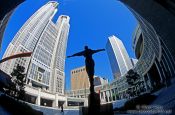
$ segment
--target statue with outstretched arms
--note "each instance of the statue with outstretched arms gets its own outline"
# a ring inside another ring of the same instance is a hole
[[[86,71],[89,77],[90,85],[90,91],[94,92],[94,87],[93,83],[94,79],[93,80],[94,74],[94,68],[95,64],[93,59],[92,56],[94,54],[101,51],[104,51],[106,49],[101,49],[95,50],[89,49],[88,46],[83,47],[85,48],[84,51],[79,52],[74,54],[70,56],[68,56],[68,58],[78,56],[84,56],[85,57],[85,61]]]

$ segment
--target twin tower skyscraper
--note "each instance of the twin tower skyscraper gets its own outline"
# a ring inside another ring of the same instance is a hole
[[[65,62],[65,58],[69,28],[70,28],[69,21],[70,20],[69,16],[63,15],[59,16],[59,17],[55,24],[52,20],[57,11],[57,9],[58,3],[54,1],[50,1],[33,14],[25,23],[17,33],[13,39],[10,43],[3,57],[3,58],[12,55],[23,52],[33,52],[31,57],[25,57],[13,59],[5,62],[1,64],[1,70],[2,70],[8,74],[11,74],[14,68],[16,68],[18,64],[25,67],[25,70],[27,74],[27,78],[26,83],[34,87],[39,87],[48,91],[52,93],[57,93],[61,95],[65,94],[64,93],[64,89],[65,75],[64,70]]]

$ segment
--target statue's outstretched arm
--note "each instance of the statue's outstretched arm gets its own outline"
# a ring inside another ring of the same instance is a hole
[[[76,56],[83,56],[84,55],[84,51],[80,52],[79,52],[72,55],[71,56],[67,56],[67,58],[73,57]]]
[[[93,50],[93,53],[96,53],[101,51],[105,51],[105,49],[99,49],[97,50]]]

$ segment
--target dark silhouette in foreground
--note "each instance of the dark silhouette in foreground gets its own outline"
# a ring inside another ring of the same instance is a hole
[[[23,66],[17,65],[17,66],[13,71],[11,74],[11,76],[12,76],[14,80],[13,79],[13,84],[12,84],[10,89],[8,93],[6,94],[9,94],[11,96],[21,100],[25,100],[25,89],[24,91],[25,87],[25,79],[26,75],[25,72],[25,68]]]
[[[5,94],[1,94],[0,97],[0,104],[1,108],[3,108],[6,113],[7,111],[7,115],[43,115],[43,112],[33,109],[32,107],[23,101],[19,101],[15,98],[8,96]],[[1,110],[0,112],[1,114]]]
[[[76,56],[84,56],[85,57],[85,61],[86,71],[89,77],[90,87],[90,91],[93,92],[94,92],[94,87],[93,89],[94,85],[93,83],[94,79],[93,76],[94,78],[94,68],[95,64],[93,59],[92,56],[94,54],[101,51],[104,51],[106,49],[101,49],[95,50],[89,49],[88,46],[85,46],[85,50],[74,54],[70,56],[68,56],[68,58]]]
[[[68,56],[68,58],[76,56],[83,56],[85,57],[85,61],[86,71],[88,75],[90,84],[90,94],[88,98],[88,114],[90,115],[99,114],[100,112],[100,99],[99,94],[95,93],[94,90],[94,68],[95,64],[93,59],[92,56],[94,54],[101,51],[103,51],[106,49],[101,49],[95,50],[89,49],[88,46],[83,47],[85,48],[84,51],[79,52],[74,54],[70,56]]]

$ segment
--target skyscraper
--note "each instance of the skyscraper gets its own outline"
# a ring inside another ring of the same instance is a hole
[[[54,1],[50,1],[33,14],[26,22],[17,33],[10,44],[9,45],[3,57],[3,58],[20,52],[33,52],[32,56],[27,58],[19,58],[8,61],[2,64],[1,69],[5,72],[9,74],[13,71],[13,70],[18,64],[24,66],[27,74],[27,84],[31,85],[34,87],[39,87],[43,89],[45,89],[53,93],[57,93],[61,95],[64,94],[64,86],[65,76],[64,71],[65,59],[65,55],[68,35],[70,26],[69,23],[70,18],[68,16],[64,15],[59,16],[59,17],[55,24],[52,20],[57,11],[57,9],[58,3]]]
[[[122,76],[127,73],[127,71],[133,67],[131,61],[125,48],[121,40],[113,35],[114,36],[110,36],[106,45],[106,48],[110,63],[112,70],[112,71],[114,78],[116,78]]]

